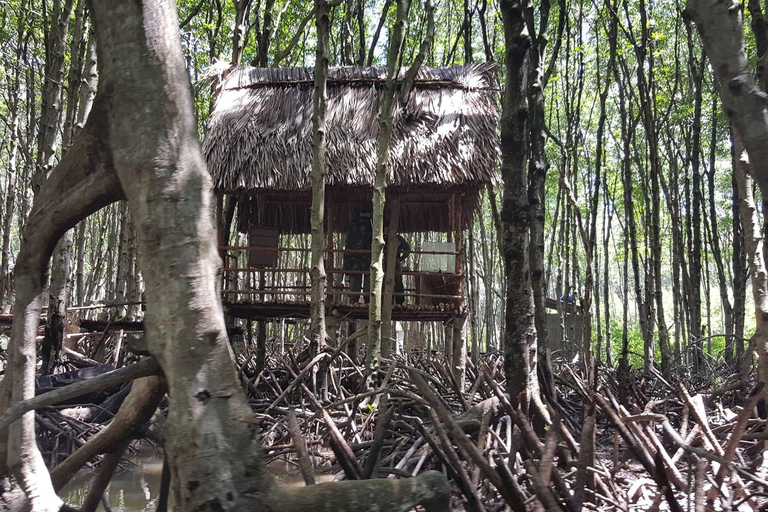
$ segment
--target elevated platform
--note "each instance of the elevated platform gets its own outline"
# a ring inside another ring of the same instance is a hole
[[[239,318],[249,318],[257,320],[275,320],[285,318],[310,318],[310,304],[304,301],[300,302],[251,302],[245,303],[224,301],[224,307],[229,315]],[[392,307],[392,321],[431,321],[447,323],[458,317],[466,316],[467,309],[447,304],[443,306],[417,306],[409,305]],[[326,307],[326,314],[333,316],[341,320],[368,320],[368,304],[334,304]]]
[[[223,270],[223,304],[230,317],[257,320],[310,319],[311,281],[308,265],[309,248],[279,246],[280,235],[273,231],[255,229],[248,246],[220,246],[220,250],[229,264]],[[453,319],[466,316],[468,312],[463,292],[462,251],[459,243],[435,243],[420,250],[408,250],[409,257],[426,269],[395,268],[388,270],[395,275],[389,293],[400,305],[393,305],[391,317],[392,321],[410,321],[450,323]],[[359,278],[358,287],[362,285],[368,270],[342,269],[344,256],[348,254],[370,254],[368,249],[336,249],[329,241],[325,261],[325,271],[328,278],[325,294],[326,314],[341,321],[368,320],[369,305],[357,302],[361,296],[368,297],[369,292],[359,288],[353,293],[351,281],[355,275]],[[387,295],[386,285],[382,291],[382,297]],[[255,245],[262,242],[270,245]]]

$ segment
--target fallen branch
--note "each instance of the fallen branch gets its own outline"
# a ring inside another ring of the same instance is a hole
[[[463,430],[456,422],[452,414],[432,390],[418,371],[411,369],[409,373],[411,378],[447,429],[459,449],[467,460],[474,462],[502,495],[509,504],[515,502],[516,497],[505,485],[498,473],[484,456],[481,450],[467,438]]]
[[[387,428],[395,412],[395,407],[389,407],[384,411],[379,413],[375,430],[373,443],[364,466],[362,474],[363,479],[368,479],[373,476],[387,430]]]
[[[78,352],[67,347],[62,347],[64,354],[66,354],[70,361],[80,364],[84,366],[97,366],[101,363],[84,355]]]
[[[450,468],[455,477],[455,481],[467,499],[467,507],[470,512],[485,512],[485,508],[472,485],[468,475],[465,470],[459,457],[446,433],[440,424],[439,419],[434,411],[430,409],[428,412],[432,420],[434,432],[439,440],[443,450],[438,450],[426,429],[423,425],[420,425],[423,437],[429,440],[435,452],[442,455],[442,457],[446,463],[446,467]]]
[[[726,460],[732,461],[736,453],[737,448],[746,428],[753,411],[760,399],[763,398],[763,392],[764,383],[760,382],[756,386],[751,395],[747,400],[734,425],[730,437],[726,443],[723,457]],[[716,476],[717,487],[719,488],[723,481],[725,474],[723,465],[721,466]]]
[[[339,464],[344,471],[348,479],[356,480],[360,480],[362,476],[362,472],[352,451],[344,438],[339,431],[335,423],[326,409],[321,407],[322,416],[330,432],[330,444]]]
[[[81,512],[95,512],[114,473],[119,464],[128,443],[122,443],[106,454],[97,472],[92,481],[90,489],[86,498],[81,507]]]
[[[658,474],[657,468],[655,462],[645,448],[638,443],[635,438],[610,404],[600,394],[592,392],[592,396],[608,418],[610,422],[614,424],[635,455],[646,470],[656,481],[659,486],[659,491],[663,491],[670,508],[674,512],[682,512],[683,510],[676,498],[670,485],[665,486],[659,483],[662,478],[666,482],[666,474],[662,476]],[[679,438],[678,434],[674,431],[674,435]]]
[[[166,391],[166,382],[160,377],[149,376],[136,381],[133,385],[130,393],[111,423],[51,471],[51,479],[55,490],[60,490],[76,473],[79,469],[94,457],[108,450],[117,444],[124,442],[136,434],[137,430],[150,420]]]
[[[288,420],[289,432],[294,443],[299,461],[299,467],[303,478],[307,486],[315,484],[312,464],[308,454],[306,443],[301,433],[296,415],[294,411],[288,411]]]
[[[328,357],[328,353],[322,352],[313,358],[298,374],[290,384],[286,388],[264,412],[267,413],[279,404],[297,384],[299,384],[306,375],[312,368],[316,364],[324,358]]]
[[[99,392],[126,382],[160,373],[160,367],[152,357],[138,363],[116,370],[111,371],[93,378],[65,386],[13,405],[0,417],[0,431],[7,429],[12,423],[19,419],[27,412],[52,405],[93,392]]]
[[[450,487],[444,475],[436,471],[428,471],[414,478],[392,480],[383,478],[358,481],[342,481],[273,492],[269,500],[271,510],[278,510],[282,512],[304,512],[310,510],[314,512],[371,512],[375,511],[406,512],[420,505],[427,512],[450,512]]]

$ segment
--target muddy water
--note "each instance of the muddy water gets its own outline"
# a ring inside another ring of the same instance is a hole
[[[115,474],[107,490],[107,495],[112,512],[155,512],[159,495],[162,466],[162,458],[150,446],[142,445],[137,455],[131,459],[132,465],[128,465],[123,471]],[[81,506],[87,494],[90,482],[94,474],[93,470],[82,470],[62,490],[59,495],[66,503],[75,506]],[[291,486],[304,486],[303,479],[297,473],[294,466],[276,459],[267,466],[272,474],[283,484]],[[315,476],[317,483],[331,481],[334,475],[322,473]],[[98,511],[104,512],[103,504],[99,505]]]
[[[150,512],[156,509],[159,494],[162,466],[162,458],[151,447],[142,446],[137,456],[131,459],[132,465],[126,465],[125,469],[115,474],[106,492],[111,510],[115,512]],[[79,472],[62,490],[59,495],[67,503],[74,506],[81,506],[86,496],[94,471],[85,469]],[[104,511],[103,504],[99,505],[98,511]]]

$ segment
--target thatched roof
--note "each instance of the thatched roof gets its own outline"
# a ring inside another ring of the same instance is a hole
[[[309,68],[263,68],[239,67],[232,71],[221,84],[221,92],[212,114],[204,151],[216,189],[228,193],[246,193],[258,190],[309,190],[311,161],[313,70]],[[397,103],[389,165],[389,186],[446,188],[457,186],[478,189],[486,183],[498,181],[497,163],[499,151],[496,87],[493,63],[441,68],[422,68],[417,75],[412,92],[404,105]],[[327,115],[327,182],[329,186],[372,187],[376,160],[379,105],[386,68],[343,67],[329,69]]]

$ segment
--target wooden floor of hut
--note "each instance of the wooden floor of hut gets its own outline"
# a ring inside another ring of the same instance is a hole
[[[263,318],[267,319],[288,318],[310,318],[310,305],[308,301],[290,302],[225,302],[224,305],[229,315],[238,318]],[[467,314],[466,308],[456,306],[452,304],[432,305],[394,305],[392,311],[392,321],[436,321],[445,322]],[[367,320],[369,310],[367,304],[332,304],[326,306],[326,314],[342,319]]]

